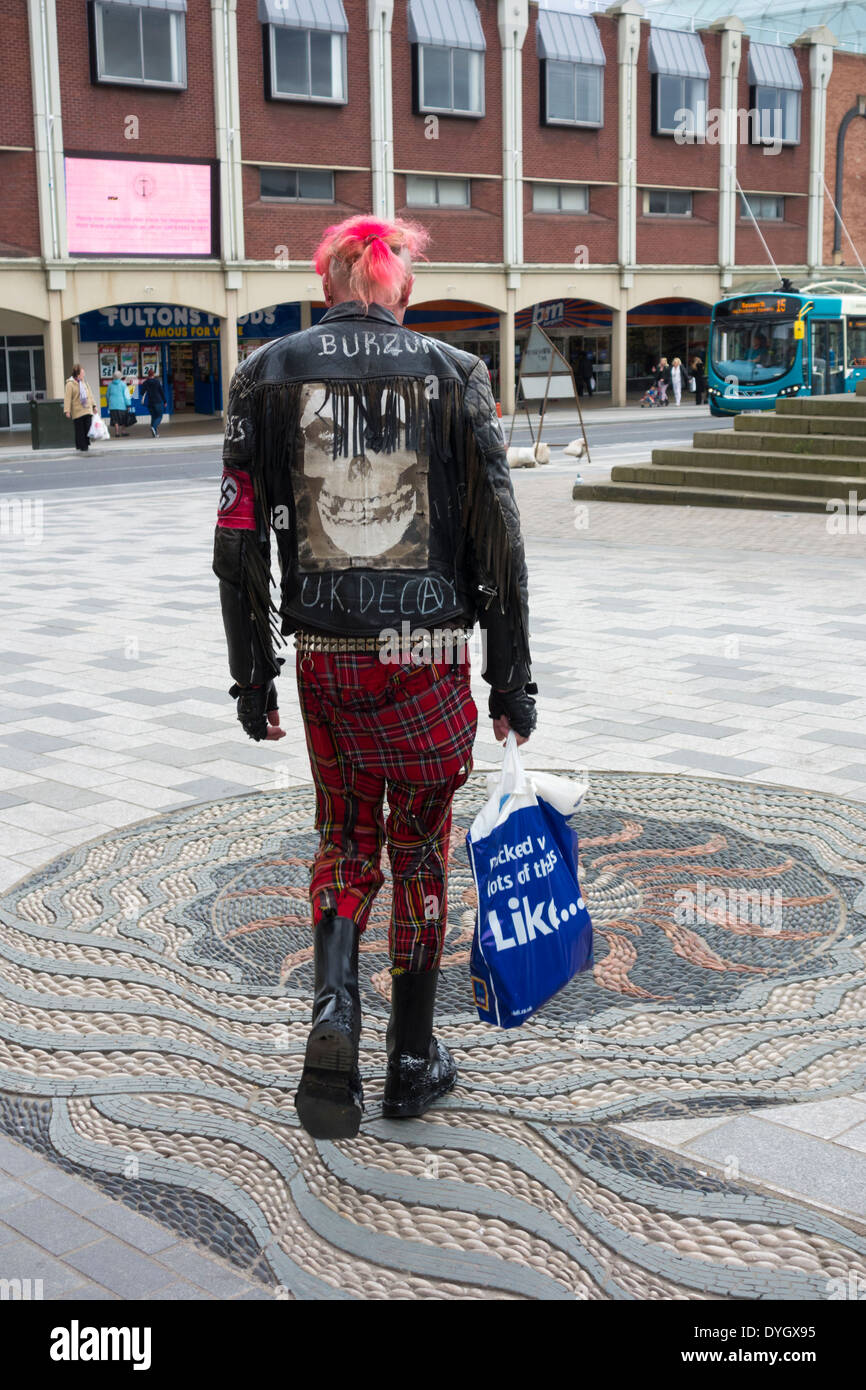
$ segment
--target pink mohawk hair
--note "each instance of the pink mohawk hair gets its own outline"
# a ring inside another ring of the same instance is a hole
[[[429,239],[429,233],[419,224],[401,219],[389,221],[366,215],[356,215],[327,228],[314,254],[313,265],[317,274],[324,275],[335,260],[347,278],[351,297],[361,302],[366,309],[371,302],[392,303],[399,299],[406,282],[408,273],[406,265],[399,253],[405,249],[413,260],[421,256]]]

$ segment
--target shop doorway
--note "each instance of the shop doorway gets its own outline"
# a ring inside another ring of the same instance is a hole
[[[29,402],[31,397],[44,398],[46,391],[45,362],[43,340],[40,335],[0,337],[0,429],[24,429],[30,427],[30,407]]]
[[[167,345],[164,349],[166,360],[164,379],[168,387],[168,409],[172,415],[200,414],[213,415],[221,409],[221,389],[219,344],[214,342],[198,343],[179,341]]]

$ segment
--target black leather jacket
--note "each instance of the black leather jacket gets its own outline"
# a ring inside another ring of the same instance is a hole
[[[276,672],[270,596],[270,535],[275,534],[281,571],[280,630],[284,635],[300,628],[342,635],[369,635],[481,623],[485,631],[485,678],[498,689],[519,689],[530,680],[526,564],[506,453],[486,368],[478,357],[401,326],[387,308],[350,301],[330,309],[316,326],[265,345],[238,367],[230,388],[223,455],[224,469],[213,566],[219,577],[232,676],[241,685],[259,684]]]

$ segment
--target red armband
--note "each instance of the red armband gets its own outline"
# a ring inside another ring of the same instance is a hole
[[[218,509],[217,526],[226,528],[255,530],[254,495],[252,481],[247,471],[224,468],[221,484]]]

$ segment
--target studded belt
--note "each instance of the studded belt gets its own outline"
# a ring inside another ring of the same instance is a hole
[[[318,631],[307,631],[299,630],[294,633],[295,646],[298,651],[306,653],[318,652],[331,654],[354,653],[377,653],[393,644],[393,635],[358,637],[342,637]],[[447,628],[419,632],[416,645],[410,637],[409,649],[424,650],[431,647],[448,650],[468,643],[472,634],[468,630]]]

